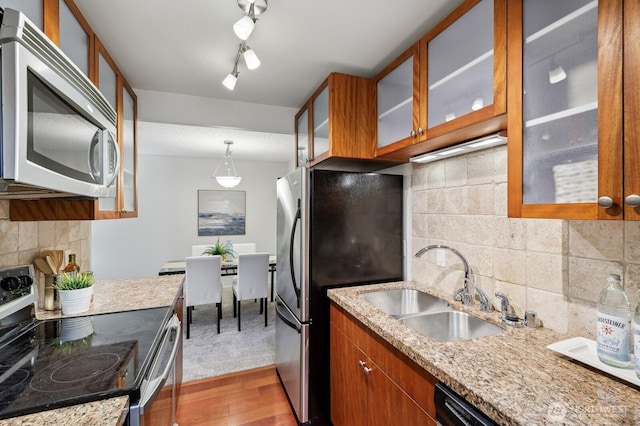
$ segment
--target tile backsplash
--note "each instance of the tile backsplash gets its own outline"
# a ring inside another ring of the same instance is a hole
[[[9,220],[9,200],[0,200],[0,267],[6,267],[32,263],[33,259],[44,249],[61,249],[76,254],[77,261],[83,270],[90,270],[90,236],[91,230],[90,221],[54,221],[32,222],[13,222]],[[44,279],[43,273],[36,273],[39,281]]]
[[[640,222],[624,221],[586,221],[543,219],[516,219],[507,217],[506,147],[500,147],[422,165],[414,163],[412,174],[412,253],[429,244],[444,244],[459,250],[468,261],[475,280],[499,310],[499,300],[493,297],[496,290],[505,293],[520,316],[528,309],[536,311],[544,326],[563,333],[594,338],[597,299],[609,273],[620,274],[633,308],[640,298]],[[451,293],[462,285],[462,264],[455,255],[447,253],[445,257],[446,267],[436,266],[436,251],[430,251],[412,263],[413,279]]]

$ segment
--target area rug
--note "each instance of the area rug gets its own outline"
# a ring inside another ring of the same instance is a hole
[[[186,337],[186,323],[184,333],[183,382],[218,376],[229,373],[246,370],[275,363],[275,302],[267,302],[268,327],[264,327],[264,314],[259,314],[259,304],[252,300],[242,301],[242,331],[238,332],[237,327],[237,318],[233,318],[233,312],[232,291],[231,287],[223,287],[221,333],[217,334],[215,305],[202,305],[194,307],[189,340]]]

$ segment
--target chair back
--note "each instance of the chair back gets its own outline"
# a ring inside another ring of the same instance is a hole
[[[185,302],[186,306],[193,306],[207,304],[217,303],[221,302],[222,295],[221,268],[221,256],[196,256],[194,257],[187,257],[185,261]]]
[[[269,253],[249,253],[238,255],[237,280],[237,294],[238,300],[267,298],[268,286],[268,277]]]
[[[256,253],[257,249],[256,247],[256,243],[236,243],[231,246],[233,246],[233,250],[236,254],[237,255],[251,253]]]
[[[192,245],[192,249],[191,254],[192,257],[199,256],[203,256],[203,252],[209,247],[212,245]]]

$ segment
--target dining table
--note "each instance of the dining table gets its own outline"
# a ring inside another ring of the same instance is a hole
[[[185,274],[186,264],[184,259],[181,260],[170,260],[164,263],[160,269],[158,275],[162,276],[167,275]],[[237,275],[238,262],[236,258],[230,258],[221,262],[221,276],[232,276]],[[276,268],[276,256],[270,254],[269,258],[268,271],[270,274],[271,287],[270,294],[271,301],[274,302],[274,279]]]

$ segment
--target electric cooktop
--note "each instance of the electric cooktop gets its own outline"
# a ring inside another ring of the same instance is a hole
[[[33,322],[20,333],[0,344],[0,419],[122,395],[138,398],[142,375],[152,357],[149,352],[158,346],[159,331],[172,311],[167,307]]]

